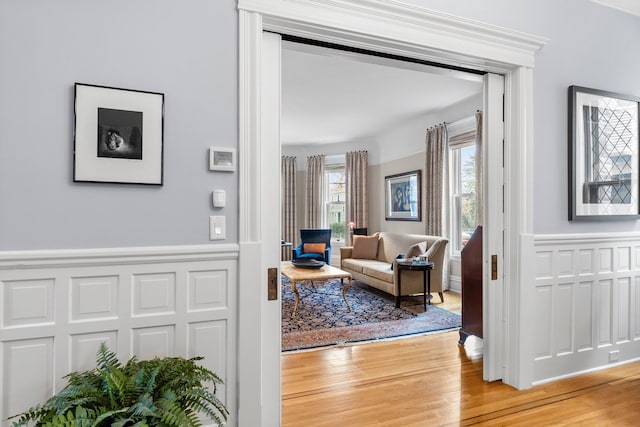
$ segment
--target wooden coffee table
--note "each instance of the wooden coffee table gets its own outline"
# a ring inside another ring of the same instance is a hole
[[[326,264],[322,267],[317,269],[303,268],[296,267],[289,261],[283,261],[281,265],[281,273],[291,281],[291,287],[295,294],[295,300],[292,317],[296,315],[299,302],[299,293],[297,287],[297,283],[307,280],[312,281],[324,281],[335,278],[340,278],[344,285],[344,278],[348,279],[348,283],[342,287],[342,297],[349,311],[351,311],[346,295],[346,291],[352,284],[352,279],[351,274],[332,266]]]

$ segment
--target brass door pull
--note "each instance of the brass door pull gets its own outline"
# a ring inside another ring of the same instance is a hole
[[[268,268],[268,300],[278,300],[278,268]]]
[[[498,272],[497,259],[497,255],[492,255],[491,258],[491,280],[497,280],[498,278]]]

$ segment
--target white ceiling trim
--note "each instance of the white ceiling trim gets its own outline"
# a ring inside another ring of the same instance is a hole
[[[610,7],[633,15],[640,16],[640,1],[636,0],[591,0],[592,2],[600,4],[604,6]]]
[[[506,72],[514,65],[534,68],[534,53],[549,41],[542,37],[528,34],[391,0],[239,0],[238,9],[261,13],[263,17],[263,28],[270,31],[339,44],[344,43],[343,28],[350,28],[353,34],[369,34],[374,28],[378,38],[374,44],[365,37],[353,37],[349,42],[350,46],[377,51],[473,69],[479,69],[499,73]],[[314,12],[314,23],[308,22],[309,11]],[[400,41],[397,34],[404,35]]]

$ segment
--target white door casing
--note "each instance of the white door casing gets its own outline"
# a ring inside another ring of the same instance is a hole
[[[238,418],[240,426],[280,426],[280,299],[269,301],[267,297],[267,269],[280,267],[280,144],[279,133],[280,111],[280,35],[263,33],[259,15],[241,13],[240,28],[240,45],[245,49],[241,49],[240,68],[247,72],[240,89],[240,180],[239,184],[240,206],[240,226],[239,297],[242,302],[239,312],[238,365],[243,367],[239,372]],[[280,284],[278,276],[278,294]]]
[[[351,0],[331,1],[309,0],[239,0],[240,56],[240,135],[239,148],[240,170],[240,248],[239,377],[239,425],[254,426],[277,426],[280,420],[279,391],[279,364],[273,364],[272,356],[280,347],[280,341],[273,339],[273,330],[276,326],[273,306],[280,304],[266,299],[266,268],[270,265],[266,249],[276,246],[280,237],[270,237],[272,230],[279,227],[279,207],[272,207],[276,212],[262,210],[270,204],[263,199],[274,197],[266,180],[273,179],[274,171],[261,168],[279,169],[279,158],[272,162],[262,161],[279,151],[279,141],[263,139],[265,105],[274,105],[261,99],[265,96],[277,96],[274,91],[264,92],[263,58],[270,42],[262,38],[262,30],[491,72],[505,75],[505,158],[504,181],[511,184],[506,190],[505,203],[504,232],[505,249],[502,270],[504,283],[510,283],[509,289],[504,288],[500,301],[509,301],[504,311],[504,325],[489,323],[489,328],[501,337],[497,343],[503,347],[496,350],[505,358],[486,360],[492,372],[503,375],[503,381],[518,388],[530,387],[531,355],[526,344],[505,333],[523,330],[520,311],[526,304],[520,291],[533,278],[522,255],[532,252],[532,192],[519,192],[532,187],[532,71],[535,52],[546,43],[545,39],[389,0]],[[264,224],[273,224],[266,230]]]

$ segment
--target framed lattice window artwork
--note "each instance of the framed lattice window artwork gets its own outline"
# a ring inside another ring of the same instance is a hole
[[[640,99],[632,96],[575,86],[570,86],[569,91],[569,220],[620,220],[640,218],[639,196],[640,192],[638,179],[639,171],[639,111]]]

